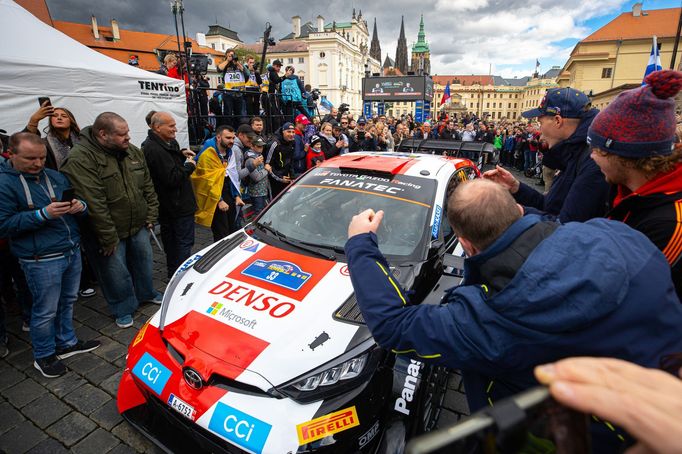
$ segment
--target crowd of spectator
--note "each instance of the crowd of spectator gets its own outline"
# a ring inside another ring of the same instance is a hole
[[[73,306],[78,298],[95,295],[94,282],[98,283],[118,328],[131,328],[139,304],[161,304],[162,294],[152,283],[152,237],[159,226],[169,279],[192,252],[196,224],[211,228],[215,242],[234,232],[304,172],[336,156],[357,151],[400,151],[404,140],[447,140],[490,143],[499,154],[499,165],[483,174],[486,182],[458,194],[462,200],[485,193],[499,205],[494,222],[506,208],[510,219],[486,244],[468,240],[479,228],[474,222],[465,229],[454,213],[449,217],[469,256],[494,257],[489,247],[508,228],[524,221],[539,231],[527,255],[563,224],[607,217],[624,223],[585,224],[599,241],[583,247],[595,249],[619,235],[656,257],[656,272],[645,279],[662,279],[656,304],[679,303],[682,263],[682,199],[680,147],[674,143],[677,123],[671,98],[682,88],[682,72],[664,71],[653,74],[642,88],[625,93],[599,114],[584,93],[566,87],[549,90],[538,108],[524,113],[525,122],[489,122],[470,114],[460,118],[441,115],[437,121],[415,122],[411,115],[366,118],[335,108],[322,117],[309,110],[308,93],[290,66],[280,78],[281,63],[277,61],[267,68],[267,90],[283,94],[283,104],[251,103],[235,87],[259,91],[264,82],[251,57],[242,65],[233,54],[222,65],[228,90],[219,90],[206,104],[208,112],[219,108],[214,131],[195,151],[182,148],[176,139],[177,120],[168,112],[148,112],[148,136],[139,148],[130,142],[128,122],[114,111],[99,114],[92,125],[81,129],[68,108],[43,104],[30,118],[24,131],[11,135],[0,169],[0,252],[3,300],[21,306],[23,330],[30,332],[36,369],[49,379],[67,373],[62,359],[99,348],[98,341],[79,341],[73,327]],[[422,348],[424,340],[417,334],[391,330],[391,346]],[[545,177],[542,193],[518,180],[508,167]],[[645,281],[632,279],[633,294],[621,295],[631,305],[646,293]],[[3,313],[0,309],[0,358],[9,354]],[[284,121],[271,134],[267,132],[272,110],[282,109]],[[588,279],[577,270],[567,278],[579,290]],[[524,369],[527,379],[534,365],[559,358],[542,354]],[[379,223],[370,214],[357,234],[367,233]],[[660,127],[652,128],[637,119],[643,113]],[[371,319],[372,309],[359,292],[358,300]],[[583,256],[582,269],[594,269],[593,258]],[[569,227],[572,241],[577,243],[581,227]],[[493,275],[489,292],[504,291]],[[165,62],[170,75],[178,65],[171,56]],[[643,365],[652,367],[654,352],[648,352]],[[46,130],[38,130],[39,122],[48,117]],[[665,308],[677,318],[678,309]],[[594,351],[609,356],[608,348]],[[672,270],[670,281],[663,268]]]

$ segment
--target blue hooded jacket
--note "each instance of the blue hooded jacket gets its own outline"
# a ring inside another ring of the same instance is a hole
[[[462,370],[470,409],[475,411],[499,399],[512,395],[537,384],[533,376],[534,366],[572,356],[602,356],[620,358],[647,367],[658,367],[662,355],[682,351],[682,338],[679,334],[682,312],[664,256],[645,236],[622,223],[601,219],[563,225],[543,220],[539,215],[527,215],[517,221],[485,251],[465,260],[465,280],[463,285],[448,290],[441,305],[409,305],[407,298],[390,274],[388,263],[377,248],[377,238],[373,233],[357,235],[348,240],[345,247],[351,277],[357,300],[367,325],[380,346]],[[506,256],[516,263],[499,263]],[[537,242],[528,244],[534,234]]]
[[[562,222],[583,221],[597,217],[603,217],[607,211],[608,203],[609,186],[596,163],[590,157],[590,148],[587,144],[587,131],[598,111],[592,108],[584,117],[573,134],[567,139],[559,143],[543,154],[543,165],[560,171],[553,181],[549,191],[545,196],[522,182],[518,191],[514,196],[517,202],[525,206],[527,213],[546,213],[556,217]]]
[[[38,211],[51,203],[46,184],[45,175],[49,176],[57,201],[61,198],[63,191],[71,186],[67,178],[62,174],[51,169],[45,169],[37,175],[24,174],[33,201],[34,209],[29,208],[25,192],[19,177],[20,173],[13,168],[9,161],[0,163],[0,232],[0,238],[9,238],[11,252],[15,257],[28,259],[55,254],[66,253],[76,248],[80,242],[79,229],[75,217],[67,214],[59,218],[46,220]]]

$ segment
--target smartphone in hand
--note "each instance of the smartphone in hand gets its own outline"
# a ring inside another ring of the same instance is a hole
[[[70,188],[66,188],[63,192],[61,197],[60,202],[71,202],[75,197],[75,189],[71,187]]]
[[[51,101],[49,97],[39,97],[38,100],[40,108],[41,106],[42,108],[46,101],[47,102],[47,106],[52,106]]]

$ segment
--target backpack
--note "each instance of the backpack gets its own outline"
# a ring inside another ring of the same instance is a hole
[[[300,89],[298,85],[298,79],[293,77],[284,79],[281,83],[281,89],[282,97],[283,101],[288,102],[302,102],[302,95]]]

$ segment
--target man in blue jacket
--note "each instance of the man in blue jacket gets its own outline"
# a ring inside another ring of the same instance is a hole
[[[664,256],[644,235],[620,223],[601,219],[563,225],[534,215],[522,216],[522,209],[502,186],[482,179],[459,185],[448,202],[447,217],[467,254],[464,284],[448,290],[441,305],[409,305],[407,296],[389,273],[389,265],[379,250],[376,233],[384,213],[368,210],[354,217],[349,227],[349,239],[345,247],[352,281],[358,303],[368,327],[381,346],[463,371],[471,412],[537,384],[533,376],[533,366],[572,356],[600,356],[620,358],[647,367],[657,367],[663,355],[682,351],[679,329],[682,324],[682,312]],[[598,452],[608,452],[619,448],[619,438],[603,425],[592,430]]]
[[[543,153],[543,165],[559,171],[548,193],[544,195],[527,185],[518,181],[510,172],[500,166],[484,173],[483,177],[500,183],[512,193],[517,202],[526,207],[526,213],[546,213],[556,217],[562,222],[581,221],[604,216],[607,210],[609,186],[599,168],[590,158],[591,150],[587,143],[587,131],[599,110],[591,108],[590,100],[583,92],[569,88],[555,88],[547,91],[539,107],[522,113],[525,118],[539,118],[542,139],[547,142],[550,149]]]
[[[64,374],[67,370],[60,360],[81,353],[93,350],[101,344],[97,341],[82,342],[78,340],[72,324],[73,305],[77,298],[80,283],[81,263],[79,244],[80,240],[78,226],[73,215],[85,215],[86,205],[79,199],[62,201],[64,190],[70,186],[66,177],[58,172],[45,168],[46,148],[40,137],[29,133],[16,133],[10,139],[10,159],[0,166],[0,237],[9,237],[11,253],[18,258],[33,298],[30,331],[34,357],[34,365],[46,378],[53,378]]]

